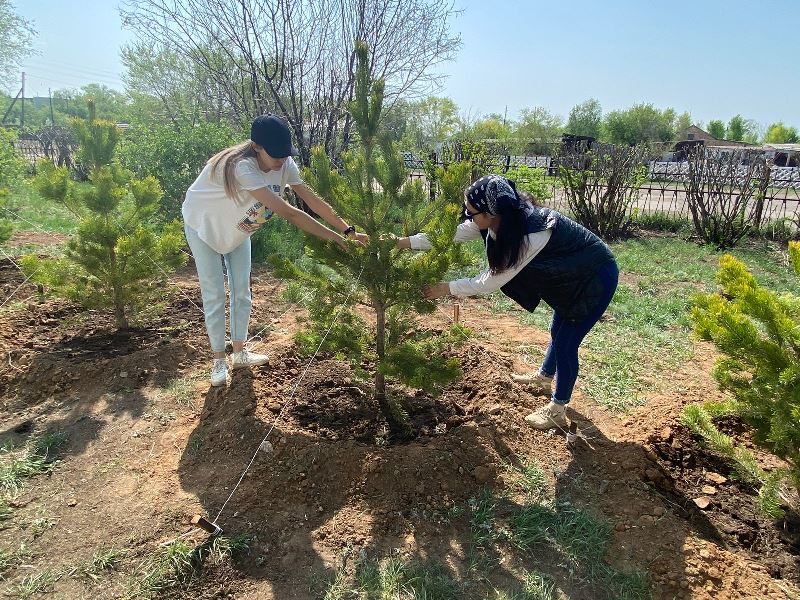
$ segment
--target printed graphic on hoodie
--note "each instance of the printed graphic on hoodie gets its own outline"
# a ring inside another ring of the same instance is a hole
[[[267,223],[266,222],[273,216],[274,212],[265,208],[262,203],[258,202],[249,208],[245,216],[237,223],[237,228],[248,233],[250,228],[254,225]],[[267,186],[277,195],[279,195],[280,189],[280,185]]]

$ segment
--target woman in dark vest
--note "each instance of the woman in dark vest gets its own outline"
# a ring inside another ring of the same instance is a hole
[[[555,310],[550,329],[551,339],[544,360],[538,372],[529,375],[513,376],[515,380],[550,391],[555,376],[555,389],[548,404],[526,417],[526,422],[539,429],[568,426],[564,408],[571,398],[579,370],[578,346],[607,308],[617,287],[618,271],[614,256],[606,244],[597,236],[582,226],[553,210],[535,205],[530,196],[516,190],[514,182],[497,175],[489,175],[478,180],[466,189],[462,223],[458,227],[454,240],[459,242],[483,238],[486,247],[489,269],[477,276],[434,285],[425,290],[425,297],[433,299],[448,295],[462,297],[490,293],[498,289],[532,313],[542,299]],[[431,247],[424,233],[397,240],[398,247],[423,250]]]

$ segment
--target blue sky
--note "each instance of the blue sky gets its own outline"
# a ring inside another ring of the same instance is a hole
[[[695,121],[727,120],[737,112],[764,125],[780,120],[800,128],[800,57],[796,45],[800,23],[800,0],[706,0],[658,2],[647,0],[571,0],[567,2],[532,0],[456,0],[463,13],[453,21],[453,29],[461,33],[464,43],[457,59],[441,68],[449,76],[439,94],[451,97],[464,113],[481,114],[495,112],[515,118],[523,107],[543,106],[565,118],[573,105],[591,97],[597,98],[605,111],[624,108],[640,101],[691,113]],[[27,95],[46,95],[48,90],[99,82],[122,90],[119,48],[132,37],[121,26],[117,0],[83,0],[79,3],[60,0],[14,0],[18,14],[33,21],[39,33],[36,44],[41,55],[26,61]]]

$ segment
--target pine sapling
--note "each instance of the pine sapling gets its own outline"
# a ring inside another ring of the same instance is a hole
[[[116,327],[123,330],[129,327],[131,313],[152,305],[163,293],[164,283],[168,273],[186,262],[182,247],[184,243],[180,225],[176,220],[159,231],[154,224],[162,194],[161,187],[155,178],[136,179],[131,172],[110,161],[118,136],[115,124],[94,118],[94,109],[90,104],[90,116],[86,121],[72,123],[84,156],[90,166],[88,184],[77,184],[71,180],[69,170],[44,162],[35,183],[41,195],[66,207],[74,214],[79,223],[77,232],[67,244],[66,256],[61,259],[47,259],[31,256],[22,258],[22,267],[33,280],[48,287],[56,294],[89,308],[113,309]]]
[[[444,357],[444,351],[456,342],[456,336],[420,331],[412,316],[435,311],[435,303],[422,297],[422,288],[442,280],[451,267],[465,264],[465,253],[452,243],[464,187],[469,183],[468,165],[456,165],[440,172],[440,192],[432,201],[419,182],[410,182],[400,151],[381,130],[384,87],[383,80],[370,81],[367,47],[357,44],[357,80],[351,112],[360,145],[342,156],[342,170],[335,169],[321,147],[314,150],[305,179],[321,196],[329,200],[344,219],[371,237],[366,249],[351,241],[348,250],[309,237],[307,241],[314,264],[282,262],[281,271],[306,285],[313,292],[309,305],[310,329],[297,336],[300,345],[312,350],[322,344],[322,350],[342,353],[358,365],[366,357],[374,366],[374,396],[391,428],[397,432],[403,430],[404,413],[387,389],[387,377],[434,393],[461,374],[457,359]],[[426,232],[434,248],[425,254],[397,250],[396,237],[421,232]],[[366,308],[371,317],[361,317],[352,307]]]

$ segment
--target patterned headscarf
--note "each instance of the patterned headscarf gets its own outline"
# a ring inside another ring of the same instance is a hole
[[[499,175],[488,175],[477,180],[466,190],[466,198],[477,211],[498,215],[498,211],[522,208],[522,203],[516,192],[513,182]]]

